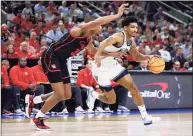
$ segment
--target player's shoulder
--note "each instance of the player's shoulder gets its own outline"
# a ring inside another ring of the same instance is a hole
[[[112,36],[115,40],[116,38],[117,43],[119,40],[121,43],[124,37],[124,34],[122,32],[118,32],[116,34],[115,32]]]

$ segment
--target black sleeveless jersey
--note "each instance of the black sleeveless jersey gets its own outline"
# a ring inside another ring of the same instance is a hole
[[[50,45],[50,48],[55,55],[56,55],[61,59],[65,59],[72,56],[75,56],[82,50],[87,46],[91,39],[92,38],[87,36],[83,37],[76,37],[72,36],[70,32],[67,33],[63,36],[56,42]]]

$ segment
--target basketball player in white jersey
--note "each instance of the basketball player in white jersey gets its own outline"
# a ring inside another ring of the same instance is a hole
[[[146,55],[142,55],[142,54],[138,52],[137,48],[132,36],[134,36],[138,29],[137,19],[134,17],[128,16],[122,20],[122,25],[123,31],[121,32],[116,33],[106,39],[102,42],[101,42],[97,52],[94,57],[94,61],[92,61],[92,66],[91,70],[96,81],[97,81],[101,88],[104,92],[104,94],[100,95],[96,92],[92,90],[89,94],[89,98],[87,102],[87,104],[92,110],[95,99],[98,99],[106,103],[111,104],[115,103],[116,99],[116,96],[110,81],[112,80],[118,83],[128,89],[131,93],[133,100],[138,107],[145,125],[153,124],[152,123],[152,118],[151,116],[147,114],[143,99],[141,95],[132,78],[128,72],[128,70],[121,66],[114,57],[110,57],[101,56],[102,51],[111,52],[120,52],[121,56],[122,52],[127,53],[129,52],[133,57],[135,61],[139,62],[149,60],[152,56]]]

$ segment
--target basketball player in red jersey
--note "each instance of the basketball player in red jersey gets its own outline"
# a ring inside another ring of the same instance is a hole
[[[34,103],[38,103],[44,101],[45,99],[45,103],[43,106],[37,114],[31,121],[32,124],[39,130],[50,130],[50,127],[46,126],[44,123],[44,117],[46,112],[53,108],[56,104],[62,100],[66,100],[71,98],[71,89],[69,73],[67,67],[66,62],[65,64],[66,59],[79,53],[82,49],[86,48],[90,53],[91,51],[94,55],[96,51],[92,43],[91,36],[98,34],[102,31],[102,27],[101,26],[106,24],[121,17],[123,13],[126,8],[127,4],[124,4],[119,7],[118,12],[118,14],[101,17],[93,21],[73,27],[69,32],[62,37],[56,42],[50,45],[50,47],[46,50],[44,52],[41,59],[42,67],[44,71],[47,76],[53,90],[53,93],[47,94],[45,95],[43,99],[40,97],[33,98],[32,96],[27,95],[25,101],[26,99],[26,111],[28,116],[29,116]],[[113,54],[107,53],[103,53],[103,55],[108,56],[115,55]]]

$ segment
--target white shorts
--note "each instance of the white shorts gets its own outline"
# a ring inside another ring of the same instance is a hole
[[[111,80],[115,81],[115,82],[117,81],[124,76],[128,74],[128,70],[121,66],[117,61],[117,60],[112,57],[106,57],[102,59],[101,60],[101,66],[99,67],[98,68],[96,64],[93,60],[91,63],[92,65],[91,69],[93,76],[98,84],[102,87],[106,87],[111,86]]]

